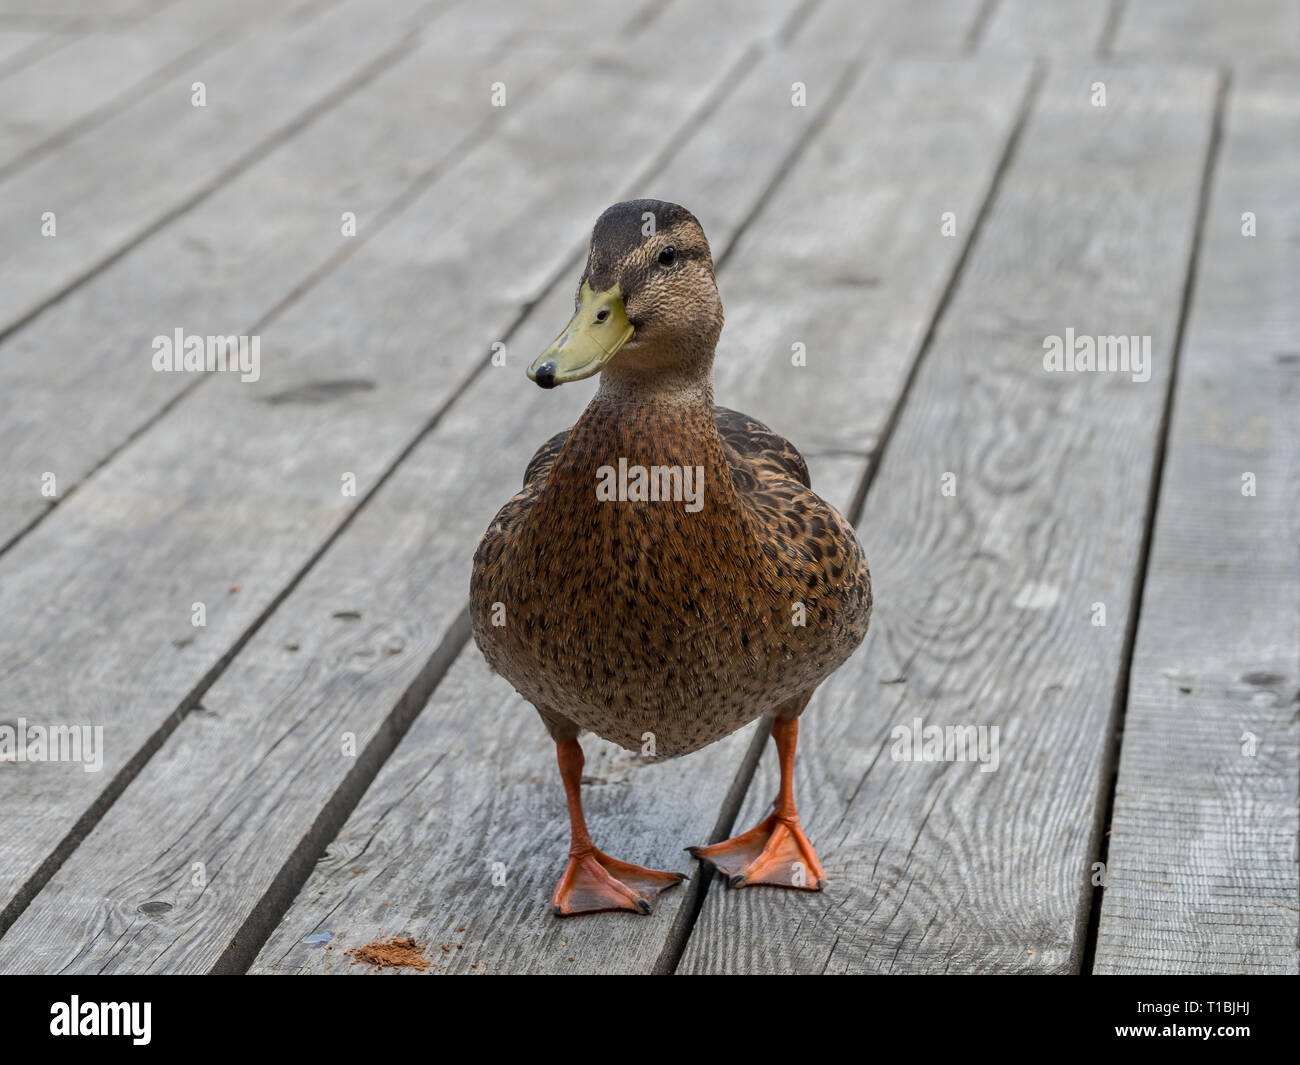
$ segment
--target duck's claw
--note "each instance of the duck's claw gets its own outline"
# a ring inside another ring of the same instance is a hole
[[[625,910],[645,915],[651,913],[651,905],[659,893],[687,879],[684,874],[655,870],[620,861],[594,849],[587,853],[570,857],[552,898],[552,912],[557,916],[617,910]]]
[[[708,846],[687,848],[693,856],[714,866],[728,881],[731,887],[765,884],[814,891],[822,890],[827,881],[826,874],[810,842],[802,830],[797,817],[784,818],[774,813],[756,827],[727,841]]]

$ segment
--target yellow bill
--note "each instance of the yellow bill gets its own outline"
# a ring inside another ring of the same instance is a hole
[[[597,293],[584,281],[580,292],[578,309],[564,330],[528,368],[528,377],[544,388],[587,378],[597,373],[633,335],[634,330],[627,318],[619,286]]]

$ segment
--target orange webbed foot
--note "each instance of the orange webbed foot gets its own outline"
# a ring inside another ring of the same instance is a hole
[[[588,852],[570,856],[565,871],[556,887],[552,901],[552,911],[557,916],[618,910],[625,910],[645,915],[651,913],[651,906],[658,894],[686,880],[685,874],[650,869],[615,859],[593,848]]]
[[[743,834],[715,845],[687,848],[693,856],[712,865],[725,877],[732,888],[760,884],[814,891],[820,891],[827,882],[827,877],[811,843],[801,828],[797,816],[783,817],[774,812],[761,823]]]

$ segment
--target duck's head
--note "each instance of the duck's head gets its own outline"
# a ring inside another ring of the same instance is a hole
[[[708,370],[722,326],[723,316],[708,242],[697,219],[683,207],[665,201],[642,199],[619,203],[606,210],[595,223],[588,259],[579,285],[574,316],[558,337],[528,368],[528,377],[544,388],[593,376],[611,363],[621,370],[669,373]]]

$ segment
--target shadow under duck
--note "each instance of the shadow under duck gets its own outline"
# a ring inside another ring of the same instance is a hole
[[[529,367],[528,376],[545,389],[601,373],[599,389],[576,425],[547,441],[528,463],[521,490],[498,512],[477,549],[470,583],[473,635],[489,665],[536,707],[555,741],[571,822],[571,850],[551,905],[558,916],[612,909],[648,913],[656,895],[685,877],[618,861],[597,850],[587,832],[579,793],[584,757],[577,738],[584,729],[636,752],[652,734],[656,757],[686,755],[768,714],[782,769],[773,815],[737,838],[690,851],[722,872],[733,887],[764,883],[819,891],[827,879],[797,816],[791,784],[799,718],[816,687],[849,657],[866,634],[873,596],[866,560],[849,523],[811,490],[807,466],[795,447],[762,423],[713,403],[713,358],[724,320],[709,245],[696,217],[675,203],[639,199],[610,207],[596,222],[573,318],[555,342]]]

